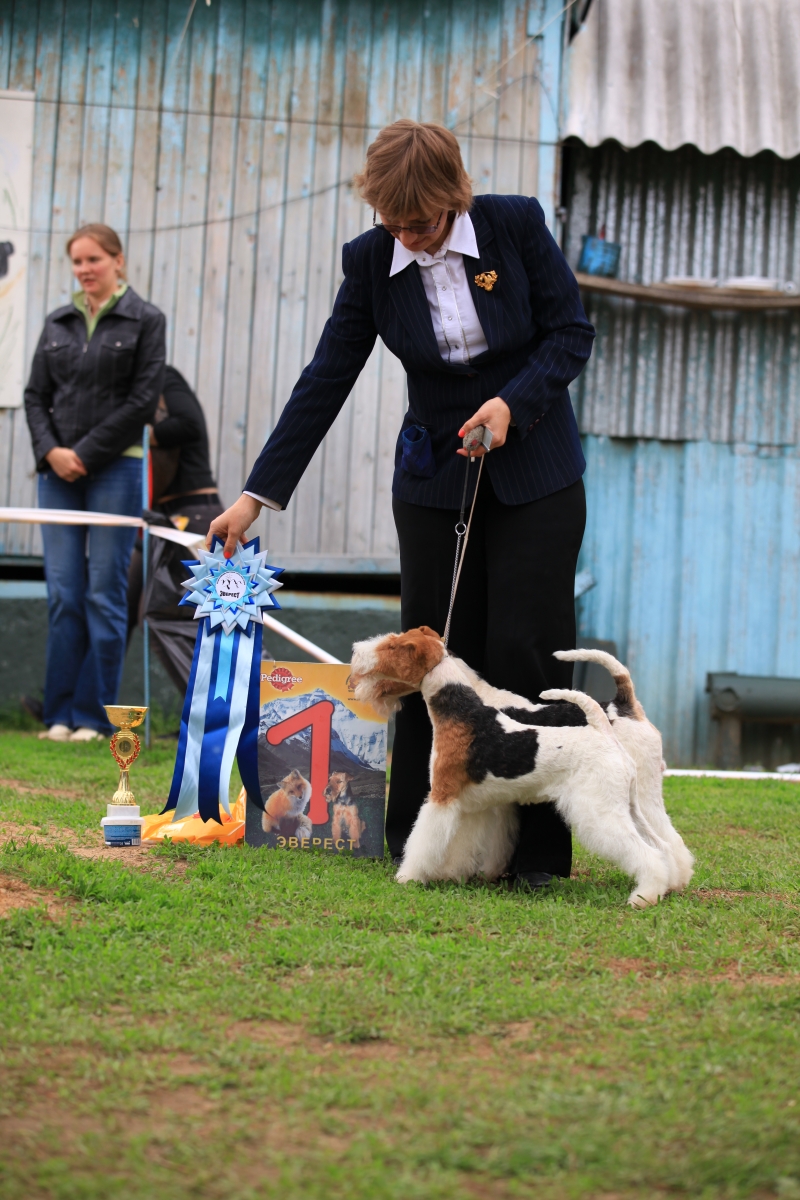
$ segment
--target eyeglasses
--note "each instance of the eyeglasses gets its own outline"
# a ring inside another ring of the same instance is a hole
[[[435,224],[415,224],[406,226],[391,224],[385,224],[376,220],[376,212],[373,213],[373,227],[383,229],[393,236],[397,236],[403,232],[409,232],[416,236],[429,236],[435,233],[438,229],[442,219],[445,210],[441,210]]]

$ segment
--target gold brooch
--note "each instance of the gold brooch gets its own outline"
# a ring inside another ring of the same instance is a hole
[[[492,270],[490,271],[481,273],[475,276],[475,284],[490,293],[498,279],[497,271]]]

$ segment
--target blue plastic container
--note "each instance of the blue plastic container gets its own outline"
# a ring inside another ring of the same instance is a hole
[[[612,278],[617,277],[622,245],[610,242],[596,236],[585,235],[582,240],[582,249],[577,271],[587,274]]]
[[[129,847],[141,845],[141,829],[145,819],[140,816],[140,806],[108,804],[107,809],[107,816],[101,819],[101,825],[103,829],[105,845],[109,847]]]

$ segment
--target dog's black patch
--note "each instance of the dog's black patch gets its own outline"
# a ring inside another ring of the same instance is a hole
[[[356,805],[356,799],[349,787],[345,792],[340,794],[333,802],[336,804],[346,807],[351,807]]]
[[[440,689],[428,702],[433,713],[441,718],[456,720],[470,728],[472,739],[465,768],[471,781],[481,783],[489,772],[497,777],[513,779],[529,773],[534,770],[538,748],[538,737],[535,730],[506,732],[497,721],[498,709],[484,704],[472,689],[462,684],[449,684]]]
[[[588,723],[586,715],[579,707],[571,702],[563,701],[558,701],[550,703],[535,711],[513,707],[505,707],[499,710],[512,719],[522,724],[552,727],[575,726],[586,726]]]

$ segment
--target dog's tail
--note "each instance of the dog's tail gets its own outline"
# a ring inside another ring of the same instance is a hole
[[[554,701],[558,700],[570,702],[580,708],[586,715],[588,724],[600,732],[614,737],[612,726],[606,714],[598,702],[584,692],[566,689],[551,689],[541,693],[541,700]]]
[[[637,720],[643,721],[647,719],[643,708],[636,697],[631,676],[627,668],[609,653],[598,649],[579,648],[574,650],[555,652],[554,657],[564,661],[578,661],[593,662],[606,668],[613,678],[617,687],[617,693],[613,702],[618,709]]]

